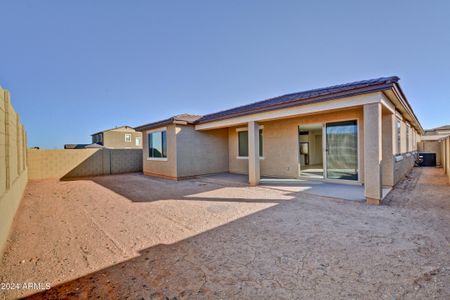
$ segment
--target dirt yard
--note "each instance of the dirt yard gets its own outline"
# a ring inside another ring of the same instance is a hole
[[[420,299],[431,298],[450,299],[450,190],[440,169],[415,169],[412,174],[391,192],[385,205],[376,207],[357,202],[345,201],[267,187],[246,187],[241,184],[200,180],[174,182],[149,178],[137,174],[108,176],[76,181],[43,181],[30,183],[15,221],[12,234],[0,267],[0,283],[32,282],[52,285],[50,290],[0,290],[1,296],[8,299],[28,295],[36,299],[85,298],[113,299],[194,298],[318,298],[322,299],[339,298],[389,299],[408,298]]]

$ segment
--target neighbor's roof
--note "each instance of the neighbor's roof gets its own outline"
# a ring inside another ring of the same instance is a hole
[[[426,135],[422,136],[421,140],[424,141],[436,141],[443,140],[448,137],[450,136],[449,134],[444,134],[446,135]]]
[[[399,81],[399,77],[395,76],[385,77],[376,79],[366,80],[316,89],[300,92],[288,94],[280,96],[225,110],[215,113],[205,115],[196,122],[198,124],[251,114],[259,112],[294,106],[295,106],[330,100],[342,97],[346,97],[384,90],[391,87]]]
[[[431,129],[427,129],[424,131],[429,132],[444,130],[450,130],[450,125],[446,125],[438,127]]]
[[[194,124],[197,120],[201,118],[203,116],[198,115],[184,114],[181,114],[174,116],[167,119],[146,124],[136,127],[135,126],[135,130],[140,131],[147,130],[167,125],[179,122],[187,124]]]
[[[126,125],[122,125],[124,126],[120,126],[112,128],[105,130],[104,130],[91,134],[91,136],[101,133],[102,133],[114,130],[123,129],[121,128],[128,129],[134,129],[133,127]]]

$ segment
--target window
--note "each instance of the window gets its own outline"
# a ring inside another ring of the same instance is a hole
[[[102,143],[102,134],[97,134],[93,136],[93,141],[91,142],[96,143]]]
[[[135,141],[135,145],[138,146],[142,145],[141,144],[141,138],[140,137],[136,137]]]
[[[152,132],[148,134],[148,157],[156,159],[167,158],[167,136],[166,129],[162,131]]]
[[[248,131],[246,130],[240,130],[242,131],[238,131],[238,157],[248,157]],[[263,158],[263,129],[259,129],[259,156]]]
[[[401,123],[400,119],[397,119],[396,126],[397,142],[397,146],[396,150],[397,154],[401,153]]]
[[[125,142],[131,142],[131,137],[133,136],[130,134],[125,134]]]
[[[406,152],[409,152],[410,150],[410,143],[409,145],[410,137],[410,129],[409,125],[407,125],[406,130]]]

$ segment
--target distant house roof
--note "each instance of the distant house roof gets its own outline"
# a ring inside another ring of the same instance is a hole
[[[196,122],[198,124],[220,120],[251,114],[259,112],[294,106],[295,106],[336,99],[336,98],[352,96],[367,93],[384,90],[391,87],[391,86],[399,81],[399,77],[395,76],[360,81],[333,86],[294,93],[284,95],[225,110],[210,114],[205,115]]]
[[[150,123],[139,126],[134,129],[137,131],[142,131],[151,129],[167,125],[176,123],[180,123],[185,125],[190,124],[194,124],[197,120],[201,118],[201,116],[199,115],[185,114],[180,114],[163,120]]]
[[[125,125],[122,126],[120,126],[113,128],[109,128],[111,129],[104,130],[91,134],[91,136],[101,133],[102,133],[114,130],[127,129],[125,130],[134,129],[133,127]]]
[[[64,147],[64,149],[83,149],[89,144],[65,144]]]
[[[424,131],[428,132],[439,131],[446,130],[450,130],[450,125],[446,125],[438,127],[431,129],[427,129]]]
[[[64,149],[78,149],[95,148],[104,148],[104,146],[95,143],[93,144],[66,144],[64,145]]]

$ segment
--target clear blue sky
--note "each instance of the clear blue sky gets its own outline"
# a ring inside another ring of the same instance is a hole
[[[64,143],[88,143],[93,132],[123,124],[135,126],[184,112],[203,114],[287,93],[365,79],[394,75],[401,77],[400,83],[422,124],[426,128],[450,123],[450,1],[190,1],[45,1],[0,0],[1,13],[0,22],[2,42],[0,49],[0,85],[11,91],[13,103],[27,129],[30,146],[61,148]]]

